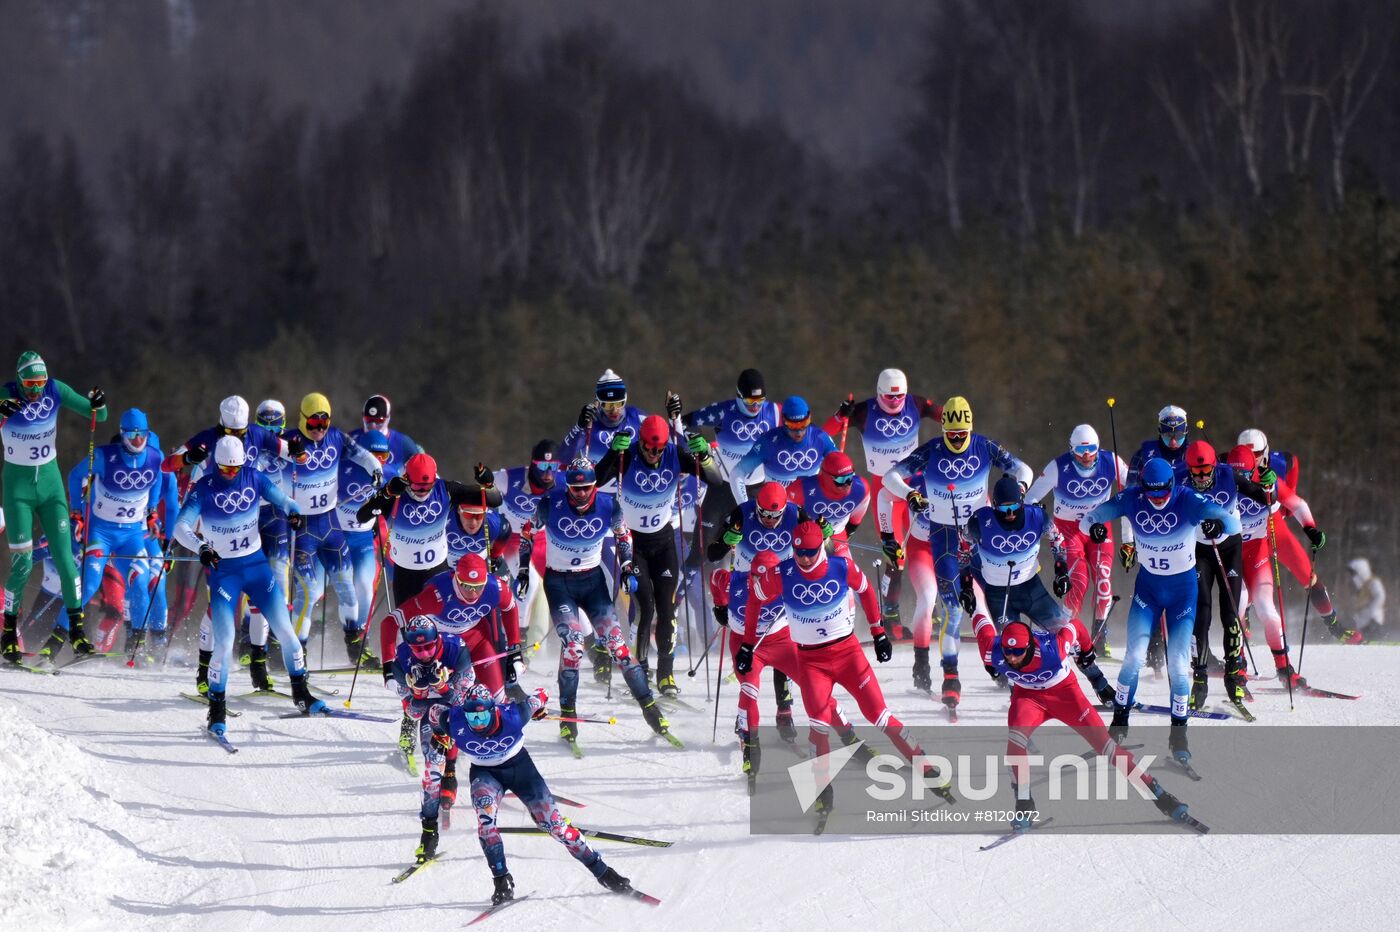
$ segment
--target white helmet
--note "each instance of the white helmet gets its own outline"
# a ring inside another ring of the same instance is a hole
[[[902,396],[908,393],[908,383],[905,374],[900,369],[890,368],[882,371],[879,375],[877,381],[877,395],[881,408],[892,414],[897,413],[898,407],[892,411],[887,408],[884,401],[886,395],[897,395]]]
[[[1269,450],[1267,438],[1260,429],[1251,428],[1241,432],[1237,439],[1237,444],[1247,446],[1257,455],[1267,455]]]
[[[246,461],[246,456],[244,444],[240,439],[230,436],[224,436],[219,439],[215,448],[215,463],[220,467],[244,466]]]
[[[1071,451],[1077,447],[1087,445],[1099,446],[1099,438],[1094,428],[1088,424],[1080,424],[1073,429],[1069,442]]]
[[[249,409],[248,403],[240,396],[235,395],[225,398],[220,404],[220,425],[225,428],[235,430],[244,430],[248,427]]]
[[[1371,568],[1367,559],[1363,558],[1355,558],[1347,564],[1352,573],[1358,577],[1360,581],[1364,581],[1370,578],[1371,574]]]

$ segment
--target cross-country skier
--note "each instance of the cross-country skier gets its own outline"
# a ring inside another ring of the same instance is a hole
[[[909,529],[909,514],[906,502],[883,489],[883,476],[898,462],[910,454],[919,444],[920,427],[924,419],[941,424],[942,406],[933,401],[908,392],[908,381],[902,370],[890,368],[878,375],[875,397],[859,402],[845,401],[824,427],[833,438],[841,434],[847,425],[855,425],[862,443],[871,493],[876,507],[877,525],[887,564],[881,587],[882,614],[893,638],[900,641],[904,628],[900,625],[898,608],[905,561],[905,546]]]
[[[817,475],[794,480],[787,488],[788,498],[812,516],[828,523],[832,529],[831,540],[833,550],[838,556],[850,557],[848,540],[864,520],[871,502],[870,489],[865,480],[857,475],[848,456],[839,450],[827,454]]]
[[[727,473],[732,474],[740,461],[760,437],[779,426],[780,410],[777,404],[767,400],[763,374],[755,369],[745,369],[738,376],[735,397],[710,404],[681,416],[682,425],[686,430],[713,427],[715,439],[718,443],[720,459]],[[750,475],[749,482],[761,482],[764,478],[761,465]],[[673,418],[676,414],[668,410],[668,416]]]
[[[980,617],[976,629],[980,651],[988,673],[995,678],[1005,676],[1012,684],[1011,705],[1008,714],[1009,731],[1006,758],[1011,770],[1017,814],[1012,827],[1017,832],[1029,831],[1036,806],[1032,796],[1027,750],[1033,731],[1047,720],[1056,720],[1074,729],[1098,754],[1107,756],[1124,775],[1130,775],[1136,766],[1133,756],[1113,740],[1098,713],[1081,690],[1065,659],[1088,646],[1079,640],[1079,628],[1065,625],[1050,633],[1036,631],[1019,619],[1007,624],[999,636],[989,618]],[[1186,821],[1188,807],[1161,786],[1150,773],[1142,772],[1142,781],[1160,812],[1177,821]]]
[[[463,556],[469,553],[480,555],[490,563],[493,571],[509,577],[505,554],[511,550],[518,552],[518,543],[506,517],[497,508],[488,508],[484,499],[473,502],[463,502],[454,508],[447,529],[448,563],[453,566]]]
[[[1090,424],[1080,424],[1072,430],[1068,451],[1050,461],[1024,495],[1027,502],[1039,504],[1048,493],[1054,492],[1054,521],[1064,541],[1070,568],[1070,587],[1064,599],[1064,607],[1077,619],[1093,579],[1093,642],[1096,653],[1109,658],[1107,620],[1112,603],[1112,574],[1113,542],[1112,533],[1101,545],[1090,541],[1079,529],[1079,520],[1083,514],[1109,499],[1127,481],[1127,465],[1114,453],[1103,455],[1096,430]],[[1125,518],[1122,523],[1123,542],[1118,557],[1126,570],[1131,567],[1135,554],[1131,523]]]
[[[812,428],[810,407],[804,398],[793,395],[784,400],[782,407],[782,425],[761,436],[730,471],[730,489],[736,502],[743,503],[748,499],[748,487],[756,470],[761,467],[767,480],[786,485],[801,477],[816,474],[824,457],[837,448],[831,437],[822,430]]]
[[[368,621],[372,613],[379,572],[378,558],[379,519],[376,515],[363,522],[357,518],[358,511],[377,491],[374,476],[355,459],[345,458],[339,462],[336,522],[345,539],[357,598],[357,611],[354,630],[345,629],[344,636],[349,663],[355,664],[372,662],[373,656],[368,650]],[[356,442],[379,462],[381,470],[389,470],[391,479],[393,467],[388,465],[392,453],[389,439],[378,430],[362,432]]]
[[[583,457],[595,464],[608,452],[615,434],[624,433],[636,437],[646,413],[628,403],[626,382],[612,370],[608,368],[599,378],[595,386],[595,399],[583,406],[575,425],[571,426],[563,439],[561,459],[567,463]],[[613,489],[605,486],[602,491],[611,493]]]
[[[1173,468],[1179,480],[1184,479],[1185,473],[1184,457],[1188,439],[1188,424],[1185,409],[1175,405],[1168,405],[1158,412],[1157,438],[1145,441],[1130,459],[1126,486],[1138,484],[1145,463],[1153,458],[1162,458]]]
[[[503,500],[501,508],[509,523],[512,531],[510,544],[504,553],[510,578],[515,579],[522,569],[527,569],[529,582],[524,591],[516,593],[525,630],[524,642],[533,645],[542,639],[549,620],[545,601],[537,597],[541,593],[546,546],[544,529],[535,529],[533,557],[522,564],[520,557],[520,536],[527,523],[533,519],[540,497],[553,487],[559,472],[558,448],[554,441],[546,438],[537,442],[532,449],[530,461],[526,465],[497,470],[494,475],[494,486],[500,490]]]
[[[1144,466],[1138,483],[1083,516],[1081,526],[1095,542],[1107,539],[1107,523],[1128,514],[1133,523],[1141,569],[1136,578],[1132,606],[1127,620],[1128,640],[1114,704],[1113,727],[1126,729],[1135,699],[1139,672],[1146,655],[1150,629],[1165,614],[1167,662],[1171,700],[1170,746],[1175,758],[1187,765],[1190,759],[1186,731],[1190,686],[1190,646],[1197,600],[1195,529],[1198,525],[1208,537],[1239,532],[1239,519],[1225,509],[1177,483],[1175,472],[1166,457],[1151,457]]]
[[[630,881],[608,866],[558,808],[545,781],[524,746],[523,729],[530,720],[544,716],[548,695],[542,688],[523,700],[502,705],[482,696],[471,696],[462,707],[452,709],[439,740],[451,742],[471,763],[469,778],[473,805],[477,814],[479,839],[494,880],[493,906],[513,899],[514,881],[507,868],[503,843],[497,825],[497,814],[502,796],[511,791],[523,802],[537,826],[561,843],[605,888],[616,893],[630,893]]]
[[[422,446],[407,435],[390,427],[391,404],[386,395],[376,394],[367,399],[363,407],[362,427],[351,432],[351,437],[358,442],[363,434],[371,432],[378,432],[386,436],[391,450],[384,465],[392,470],[387,475],[401,473],[408,458],[415,454],[425,452]]]
[[[227,672],[232,663],[235,615],[239,599],[245,595],[262,611],[281,646],[285,667],[289,673],[294,704],[303,712],[320,712],[325,704],[312,697],[307,686],[303,650],[289,619],[284,592],[262,553],[258,531],[258,503],[261,496],[288,513],[293,528],[304,523],[296,502],[286,497],[266,476],[247,466],[243,441],[228,435],[218,440],[214,453],[216,469],[193,484],[172,531],[190,549],[198,552],[202,564],[207,568],[213,638],[209,671],[209,699],[208,731],[221,738],[225,733],[226,707],[225,691]],[[194,530],[198,521],[202,536]]]
[[[1346,564],[1351,573],[1351,581],[1356,594],[1356,601],[1351,632],[1356,636],[1346,643],[1360,643],[1384,636],[1385,622],[1385,588],[1380,579],[1373,575],[1369,560],[1365,558],[1355,558]]]
[[[672,668],[676,641],[675,596],[680,570],[674,528],[678,489],[682,476],[700,471],[708,484],[720,484],[724,482],[710,454],[708,441],[698,434],[691,434],[684,450],[671,437],[671,429],[660,415],[650,415],[640,423],[638,441],[634,446],[631,435],[620,432],[614,435],[609,452],[595,465],[598,484],[605,487],[617,477],[617,499],[632,535],[633,564],[637,570],[635,600],[638,610],[635,659],[647,673],[654,621],[657,651],[655,684],[664,696],[675,697],[679,691]]]
[[[914,629],[915,685],[931,679],[929,655],[932,638],[932,610],[935,597],[942,598],[948,617],[941,639],[942,702],[953,710],[960,703],[961,685],[958,676],[958,653],[962,614],[958,557],[960,526],[976,509],[988,504],[987,485],[993,465],[1014,476],[1027,487],[1032,477],[1030,469],[997,442],[973,431],[973,415],[968,401],[959,395],[945,401],[941,418],[942,435],[923,444],[889,470],[884,477],[884,487],[909,503],[912,522],[906,557],[910,578],[917,592]]]
[[[1070,575],[1067,556],[1057,525],[1049,520],[1041,506],[1024,504],[1020,484],[1014,476],[1003,475],[994,486],[991,506],[978,509],[967,521],[964,534],[975,547],[971,564],[964,572],[961,587],[962,607],[979,620],[994,611],[998,628],[1025,615],[1042,629],[1052,631],[1067,625],[1076,629],[1076,645],[1091,645],[1091,638],[1082,621],[1053,600],[1040,578],[1038,561],[1042,538],[1050,542],[1054,564],[1054,595],[1064,598],[1070,587]],[[1112,703],[1115,693],[1097,664],[1092,646],[1081,649],[1074,659],[1103,703]]]
[[[664,736],[669,734],[669,724],[658,708],[642,669],[629,652],[601,564],[605,539],[610,532],[616,540],[620,589],[635,592],[637,571],[633,563],[630,533],[615,496],[599,491],[593,463],[582,457],[573,461],[564,472],[564,483],[542,496],[534,518],[522,536],[521,562],[528,563],[532,547],[532,528],[545,528],[549,540],[543,586],[561,648],[559,679],[561,711],[567,719],[577,715],[578,670],[584,654],[584,625],[579,612],[585,613],[596,636],[622,670],[623,678],[652,730]],[[560,727],[560,738],[577,748],[577,724],[565,720]],[[517,587],[528,586],[528,576],[523,569],[517,577]]]
[[[26,351],[18,357],[16,379],[0,388],[0,434],[4,441],[3,494],[3,509],[9,520],[6,530],[11,566],[4,593],[4,625],[0,640],[0,655],[14,662],[19,662],[18,615],[33,564],[33,534],[35,517],[52,542],[69,540],[69,506],[62,474],[56,462],[59,408],[66,408],[99,423],[107,419],[105,392],[95,387],[84,397],[59,380],[50,378],[45,362],[36,351]],[[91,653],[92,647],[84,632],[81,592],[71,548],[60,545],[54,547],[53,559],[61,581],[67,617],[59,621],[77,654]],[[60,648],[64,638],[57,625],[54,630]],[[57,648],[49,647],[51,658]]]

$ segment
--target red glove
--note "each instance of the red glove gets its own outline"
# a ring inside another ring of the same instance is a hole
[[[729,601],[728,591],[731,580],[731,572],[727,569],[720,568],[713,571],[710,578],[710,583],[712,598],[715,605],[727,606]]]

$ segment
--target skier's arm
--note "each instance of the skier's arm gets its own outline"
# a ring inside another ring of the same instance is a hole
[[[289,497],[264,473],[256,473],[256,479],[260,496],[275,508],[287,514],[300,514],[299,506]]]
[[[719,562],[725,558],[741,538],[743,517],[741,509],[736,507],[728,514],[718,530],[714,539],[707,545],[706,556],[710,562]]]
[[[1053,557],[1057,564],[1066,562],[1066,552],[1064,539],[1055,523],[1047,518],[1042,535],[1042,539],[1049,542]]]
[[[942,405],[921,396],[915,395],[913,397],[921,420],[927,419],[937,423],[941,422],[942,414]]]
[[[922,444],[907,456],[894,465],[883,477],[883,487],[889,490],[893,496],[904,499],[914,490],[907,482],[910,477],[926,468],[929,454],[928,444]]]
[[[1270,496],[1268,491],[1259,483],[1250,477],[1249,471],[1236,468],[1234,472],[1237,486],[1240,495],[1267,507],[1270,503]]]
[[[377,474],[382,474],[382,466],[376,457],[366,449],[358,444],[348,433],[343,435],[344,452],[353,462],[361,466],[369,476],[373,477]],[[285,442],[281,442],[284,447]]]
[[[81,460],[70,472],[67,479],[68,491],[68,499],[71,508],[76,508],[84,499],[84,484],[89,476],[88,464],[86,460]],[[101,460],[95,460],[94,468],[100,470],[102,466]]]
[[[739,461],[731,472],[729,480],[735,502],[741,504],[748,500],[747,483],[749,477],[758,466],[762,464],[766,448],[765,438],[761,437]]]
[[[546,528],[550,507],[550,496],[542,495],[537,501],[533,519],[527,522],[520,532],[519,566],[523,571],[528,567],[533,550],[533,538],[537,529]]]
[[[610,447],[594,466],[596,482],[600,487],[621,476],[622,453]]]
[[[626,524],[621,507],[617,506],[613,508],[612,524],[611,528],[616,542],[617,562],[619,566],[631,562],[633,558],[633,550],[630,532]]]
[[[1241,533],[1241,526],[1238,516],[1212,501],[1201,496],[1197,495],[1191,500],[1196,503],[1194,509],[1195,513],[1194,520],[1199,524],[1202,520],[1210,518],[1221,521],[1223,525],[1223,533],[1227,536]]]
[[[506,635],[506,648],[520,645],[519,607],[509,585],[500,584],[499,588],[501,593],[497,611]]]
[[[174,524],[172,533],[179,542],[190,551],[198,553],[201,543],[195,532],[195,527],[200,515],[200,507],[202,496],[202,488],[198,485],[192,485],[190,490]]]
[[[867,578],[854,559],[847,561],[847,584],[856,595],[873,633],[878,633],[876,629],[882,630],[881,616],[878,598],[874,588],[869,583]]]
[[[851,513],[848,519],[846,528],[847,538],[854,534],[866,517],[871,503],[871,496],[869,488],[861,481],[864,488],[863,499]]]
[[[390,663],[395,656],[395,650],[399,629],[407,619],[424,614],[437,614],[443,607],[435,589],[428,586],[387,614],[382,620],[380,626],[380,656]]]
[[[1117,468],[1117,477],[1119,489],[1127,488],[1128,483],[1128,465],[1114,452]],[[1135,540],[1135,535],[1130,518],[1125,513],[1121,519],[1122,535],[1123,544],[1133,544]]]
[[[682,426],[687,429],[703,427],[713,427],[721,423],[725,406],[728,402],[720,401],[712,403],[694,411],[682,415],[681,420]]]
[[[849,419],[842,418],[839,408],[822,426],[824,432],[833,438],[837,438],[848,424],[855,427],[858,433],[864,431],[869,409],[869,400],[854,403]]]
[[[716,486],[723,484],[725,480],[718,467],[715,457],[707,450],[699,460],[687,448],[678,445],[677,451],[681,473],[692,475],[696,474],[697,468],[702,479],[707,485]]]
[[[1051,460],[1044,468],[1040,474],[1025,492],[1024,499],[1025,503],[1039,504],[1057,485],[1059,471],[1056,460]]]
[[[160,497],[164,504],[164,511],[166,526],[163,530],[168,539],[170,532],[170,525],[179,511],[178,490],[178,482],[174,474],[162,472],[160,480]]]
[[[504,502],[500,490],[494,487],[486,488],[475,483],[463,483],[453,480],[444,480],[444,484],[454,508],[460,505],[483,505],[489,508],[497,508]]]
[[[1124,499],[1124,494],[1120,492],[1112,498],[1096,507],[1084,515],[1080,520],[1080,530],[1087,533],[1092,525],[1096,523],[1106,524],[1112,520],[1127,515],[1127,505]]]
[[[1023,488],[1031,484],[1033,477],[1033,473],[1030,467],[1002,447],[998,442],[988,439],[989,458],[992,463],[1013,476],[1022,484]]]
[[[60,380],[54,379],[53,382],[59,393],[62,406],[77,413],[87,416],[96,413],[96,422],[101,423],[106,422],[108,413],[105,404],[101,407],[94,409],[87,397],[79,393]]]

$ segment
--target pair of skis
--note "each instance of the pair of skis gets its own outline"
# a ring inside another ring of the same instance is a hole
[[[497,914],[510,906],[531,898],[534,893],[527,893],[488,907],[467,923],[468,926],[480,923]],[[621,894],[649,905],[660,905],[660,899],[638,890],[629,888],[625,891],[617,891]]]

